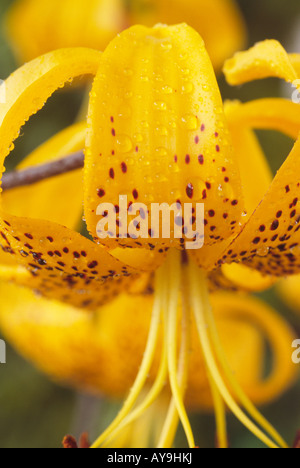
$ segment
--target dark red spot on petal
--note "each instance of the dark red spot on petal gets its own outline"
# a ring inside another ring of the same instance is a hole
[[[105,192],[104,189],[98,189],[97,192],[98,196],[101,198],[105,196]]]
[[[186,192],[187,196],[191,199],[193,198],[194,190],[194,188],[192,184],[190,183],[189,183],[186,188]]]

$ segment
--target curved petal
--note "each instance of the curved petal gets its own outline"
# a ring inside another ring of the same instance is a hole
[[[121,276],[128,276],[132,270],[82,236],[60,225],[46,221],[17,217],[1,212],[1,223],[2,248],[15,256],[19,262],[29,270],[33,278],[29,286],[43,294],[68,302],[77,306],[94,308],[117,293],[127,280],[121,281]],[[6,103],[0,106],[0,155],[2,167],[5,158],[12,148],[12,142],[18,135],[21,127],[33,113],[37,112],[56,89],[72,78],[84,74],[95,74],[99,66],[101,53],[86,49],[64,49],[43,56],[25,65],[10,76],[6,81]]]
[[[91,96],[85,174],[85,214],[90,233],[97,241],[97,224],[100,218],[97,214],[98,205],[105,202],[120,206],[120,196],[127,196],[127,203],[144,203],[151,217],[151,203],[164,203],[171,204],[205,202],[207,223],[207,244],[214,244],[231,235],[234,223],[238,223],[242,209],[240,181],[226,123],[221,99],[213,70],[202,40],[198,34],[186,25],[170,27],[158,26],[152,29],[136,26],[124,32],[110,44],[104,53],[101,68],[95,80]],[[151,239],[146,228],[146,239],[138,239],[144,248],[160,250],[172,246],[181,247],[180,239],[174,239],[174,227],[169,239],[158,239],[155,230],[151,231]],[[113,239],[100,240],[110,246],[137,246],[133,238],[117,240]],[[230,180],[226,179],[225,171],[230,175]]]
[[[118,293],[130,283],[129,275],[138,273],[137,271],[121,262],[92,242],[79,234],[60,225],[50,222],[26,218],[16,217],[5,213],[5,220],[1,222],[1,242],[15,257],[20,264],[26,267],[32,276],[31,281],[18,283],[30,287],[47,297],[57,299],[79,307],[94,309],[105,302]]]
[[[292,82],[298,79],[298,75],[292,64],[290,57],[278,41],[274,40],[265,40],[267,41],[260,42],[250,49],[246,51],[237,53],[233,58],[226,61],[223,70],[227,80],[230,85],[238,85],[259,79],[271,77],[276,77],[284,79],[288,82]],[[295,59],[292,60],[295,64]]]
[[[42,108],[47,100],[58,88],[63,87],[65,83],[78,76],[86,74],[96,74],[99,67],[101,57],[101,53],[93,50],[81,48],[75,49],[63,49],[50,53],[38,58],[18,69],[5,81],[6,93],[6,102],[0,106],[0,162],[2,169],[5,157],[9,154],[13,147],[13,142],[19,135],[20,129],[30,117]]]
[[[240,226],[245,223],[260,202],[272,182],[272,174],[262,149],[256,136],[250,125],[252,121],[248,120],[247,104],[242,104],[237,101],[225,103],[225,112],[230,131],[239,169],[243,189],[244,207],[244,211]],[[219,266],[226,259],[222,256],[234,238],[234,234],[231,239],[227,239],[226,241],[215,246],[206,246],[200,250],[196,250],[190,254],[201,268],[208,270],[213,269],[217,262]],[[229,276],[225,279],[222,272],[212,273],[214,285],[222,285],[227,289],[235,288],[240,284],[243,290],[245,287],[245,282],[238,283],[239,275],[230,275],[231,280],[236,276],[232,284],[229,280]],[[257,283],[259,275],[261,286],[268,284],[269,280],[259,274],[249,270],[247,275],[255,280],[253,285],[248,284],[245,290],[252,290]],[[233,266],[235,272],[238,270]]]
[[[204,40],[210,57],[216,70],[220,70],[225,60],[229,57],[236,51],[242,49],[246,40],[246,32],[244,22],[236,2],[231,0],[163,0],[133,0],[131,3],[131,11],[130,18],[131,24],[144,24],[148,26],[152,26],[157,23],[170,24],[176,24],[185,22],[191,26],[200,33]]]
[[[16,54],[20,61],[25,62],[33,59],[52,50],[67,47],[88,47],[103,50],[114,36],[125,27],[126,14],[123,0],[89,0],[88,7],[85,0],[46,0],[42,1],[36,0],[17,0],[9,10],[6,19],[6,29],[9,40],[13,44]]]
[[[230,262],[243,260],[245,264],[267,275],[282,276],[296,274],[300,271],[300,265],[298,260],[299,245],[300,241],[299,232],[300,213],[298,201],[300,197],[300,186],[298,178],[298,166],[300,151],[300,140],[298,140],[290,154],[274,179],[268,191],[255,211],[220,261]],[[247,81],[249,75],[252,79],[270,76],[280,77],[292,82],[298,76],[290,58],[277,41],[268,41],[259,44],[249,51],[239,54],[224,67],[227,77],[231,83],[238,84]],[[284,101],[273,101],[268,117],[264,111],[264,118],[259,121],[265,128],[268,120],[268,129],[273,126],[286,132],[290,135],[297,132],[298,109],[296,105],[288,104]],[[253,107],[249,106],[251,119],[260,108],[260,103],[255,103]],[[259,122],[254,118],[257,127]],[[289,113],[282,113],[288,109]],[[295,55],[293,60],[295,64]]]
[[[299,273],[300,269],[299,256],[300,234],[300,210],[298,200],[300,200],[300,185],[298,175],[300,152],[300,140],[298,140],[289,156],[275,177],[268,191],[257,208],[243,228],[241,232],[234,240],[223,258],[227,262],[243,260],[245,264],[267,275],[282,276]]]
[[[17,216],[24,216],[49,220],[66,226],[73,230],[78,227],[82,213],[82,201],[83,197],[82,178],[82,170],[77,170],[51,179],[45,180],[32,186],[18,188],[4,192],[2,196],[4,210]],[[55,160],[84,148],[85,144],[86,128],[86,122],[73,125],[58,134],[42,145],[31,154],[19,165],[18,169],[23,169],[50,161]],[[65,198],[66,186],[68,189],[68,196]]]
[[[245,103],[241,103],[237,101],[231,102],[226,102],[225,109],[229,124],[231,128],[241,127],[255,129],[274,130],[285,134],[295,140],[298,138],[300,129],[300,108],[299,104],[293,102],[285,99],[277,98],[267,98],[255,100]],[[244,148],[247,148],[246,143]]]
[[[0,311],[0,328],[23,355],[31,360],[46,373],[57,380],[85,391],[121,398],[129,391],[138,371],[146,343],[154,297],[150,295],[129,296],[123,295],[99,310],[96,317],[56,302],[36,297],[32,292],[0,283],[1,302]],[[242,386],[255,403],[266,403],[277,397],[293,383],[297,371],[290,359],[290,345],[294,336],[284,321],[273,311],[257,300],[241,296],[220,294],[212,297],[213,306],[226,355]],[[196,409],[213,407],[204,363],[199,348],[195,328],[193,327],[190,358],[191,362],[187,396],[187,406]],[[263,363],[264,337],[270,341],[274,359],[272,372],[266,380],[263,379]],[[149,383],[153,382],[156,375],[161,354],[162,334],[161,329],[154,365],[149,376]]]
[[[255,108],[255,103],[249,108],[247,104],[243,104],[236,102],[227,102],[225,106],[225,111],[233,142],[237,157],[242,183],[246,215],[252,214],[271,184],[273,176],[265,156],[257,138],[252,129],[256,127],[257,122],[250,119],[253,115],[253,108]],[[262,103],[257,100],[257,113],[254,115],[260,115],[259,112],[262,108]],[[266,117],[266,121],[270,124],[270,120]],[[247,218],[245,216],[243,220],[245,222]]]

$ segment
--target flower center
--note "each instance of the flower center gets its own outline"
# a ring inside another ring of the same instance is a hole
[[[179,422],[181,421],[190,448],[196,447],[194,436],[184,403],[189,371],[188,362],[191,324],[196,324],[214,404],[216,422],[218,447],[227,449],[226,407],[259,439],[270,448],[289,447],[266,419],[262,416],[245,394],[236,379],[226,359],[221,345],[210,302],[205,273],[179,251],[171,250],[164,265],[157,272],[155,278],[155,295],[148,339],[140,369],[126,401],[116,418],[97,440],[91,448],[109,447],[115,438],[120,435],[125,428],[136,421],[161,397],[168,381],[171,391],[171,398],[165,419],[157,441],[157,448],[169,448],[173,446]],[[163,326],[163,343],[160,364],[156,378],[151,388],[145,391],[149,373],[153,364],[161,328]]]

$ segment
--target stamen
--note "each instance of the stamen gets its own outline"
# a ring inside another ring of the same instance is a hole
[[[257,409],[245,393],[234,376],[226,358],[223,350],[210,304],[208,294],[204,299],[206,303],[205,309],[207,312],[207,319],[209,326],[209,330],[215,352],[224,373],[236,395],[246,410],[259,425],[283,448],[288,448],[288,445],[276,430]]]
[[[181,386],[177,374],[177,345],[178,305],[178,299],[181,283],[181,272],[180,263],[181,261],[180,252],[175,250],[169,255],[170,265],[170,282],[167,324],[167,332],[166,336],[168,357],[169,375],[172,392],[175,404],[187,438],[190,448],[195,448],[195,443],[193,433],[186,410],[184,405]]]
[[[211,375],[208,369],[207,373],[213,399],[215,415],[216,424],[217,432],[217,447],[221,449],[227,449],[228,447],[227,427],[226,420],[226,409],[221,395],[216,384]]]
[[[181,345],[178,369],[178,383],[181,389],[181,395],[183,400],[187,384],[188,374],[188,352],[190,333],[190,314],[188,298],[186,294],[184,281],[182,286],[184,287],[182,301],[182,330]],[[179,416],[174,396],[171,400],[167,415],[157,446],[157,448],[168,448],[173,446],[179,422]]]
[[[207,314],[208,315],[206,298],[208,293],[205,276],[196,266],[195,264],[191,263],[190,266],[190,278],[192,303],[200,341],[200,343],[208,369],[218,389],[224,400],[230,409],[246,428],[247,428],[259,439],[270,448],[278,448],[278,446],[258,428],[240,408],[231,395],[224,381],[214,356],[207,326],[208,324]]]
[[[162,357],[158,374],[154,383],[151,389],[147,395],[144,401],[125,418],[118,426],[109,437],[103,446],[103,448],[108,447],[111,440],[117,437],[122,430],[127,426],[135,421],[146,412],[146,411],[155,401],[159,396],[166,384],[168,366],[167,363],[167,353],[166,346],[164,346]]]
[[[151,322],[146,348],[141,366],[134,384],[121,410],[115,419],[90,448],[99,448],[103,443],[118,426],[129,413],[136,402],[145,384],[154,359],[160,326],[162,305],[161,301],[163,296],[163,292],[162,290],[164,278],[164,266],[157,271],[155,282],[155,288],[157,292],[155,296]]]

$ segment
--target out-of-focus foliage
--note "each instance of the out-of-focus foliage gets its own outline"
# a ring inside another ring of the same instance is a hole
[[[97,405],[93,402],[80,399],[70,390],[58,387],[34,369],[8,347],[7,365],[0,365],[0,447],[59,447],[62,436],[71,431],[79,432],[91,428],[94,436],[103,428],[110,419],[115,410],[115,404],[103,405],[101,416]],[[298,32],[299,42],[296,50],[291,45],[296,34],[296,24],[300,29],[300,0],[290,0],[286,3],[282,0],[239,0],[249,31],[249,44],[268,38],[279,39],[290,52],[300,52],[300,32]],[[13,167],[31,150],[47,138],[74,121],[84,98],[84,91],[77,89],[57,93],[37,116],[32,118],[26,129],[26,134],[17,142],[15,151],[10,157],[9,168]],[[265,414],[290,443],[300,425],[299,385],[279,401],[263,409]],[[284,88],[276,79],[248,84],[238,89],[232,89],[220,78],[222,93],[224,98],[238,98],[244,101],[259,97],[278,96],[292,91],[288,88]],[[289,139],[272,133],[258,132],[274,171],[276,171],[290,150],[292,143]],[[193,420],[196,431],[198,443],[202,446],[213,446],[214,420],[213,415],[194,415]],[[262,446],[230,416],[229,420],[230,446],[235,447]],[[4,37],[3,28],[0,27],[0,78],[5,79],[16,67],[14,56]],[[297,330],[300,339],[300,320],[286,307],[273,290],[260,295],[280,312],[287,317]],[[92,426],[82,415],[85,409],[90,411],[94,403],[95,408]],[[13,0],[0,0],[0,21],[8,6]],[[184,439],[179,433],[178,445],[182,446]]]

